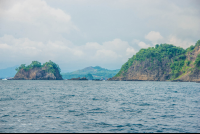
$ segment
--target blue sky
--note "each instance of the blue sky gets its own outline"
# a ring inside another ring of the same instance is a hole
[[[156,44],[167,43],[186,48],[193,44],[200,39],[200,0],[169,0],[165,1],[157,0],[45,0],[0,0],[0,69],[22,64],[30,64],[34,59],[42,63],[51,60],[58,64],[63,72],[70,72],[90,66],[100,66],[109,69],[119,69],[125,62],[142,48],[152,47]]]

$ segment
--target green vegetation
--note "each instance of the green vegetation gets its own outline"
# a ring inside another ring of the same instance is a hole
[[[61,72],[61,70],[58,64],[55,63],[50,60],[50,61],[43,64],[42,67],[46,67],[47,68],[47,72],[51,72],[51,73],[55,74],[55,69],[58,69],[59,72]]]
[[[106,79],[110,78],[114,76],[118,73],[119,69],[115,70],[109,70],[104,68],[98,67],[100,66],[97,66],[93,67],[87,67],[81,70],[73,71],[75,72],[66,73],[62,73],[62,75],[63,79],[67,79],[76,78],[80,77],[80,78],[84,77],[88,78],[86,76],[87,74],[91,74],[94,80],[95,79]]]
[[[195,47],[198,46],[200,46],[200,40],[198,40],[195,45]]]
[[[186,56],[184,54],[186,53],[179,55],[174,58],[172,63],[171,63],[170,67],[172,71],[171,72],[172,75],[172,79],[174,79],[178,77],[182,68],[183,67],[185,62]]]
[[[174,57],[179,56],[181,57],[177,57],[172,64],[171,68],[175,71],[176,69],[176,72],[179,72],[180,68],[182,65],[182,61],[179,60],[182,59],[184,60],[185,56],[184,55],[186,51],[182,48],[174,46],[170,44],[162,44],[158,45],[158,44],[154,47],[150,47],[147,49],[142,49],[131,58],[123,65],[122,65],[121,69],[117,75],[115,77],[122,75],[126,75],[125,74],[130,66],[134,63],[132,62],[140,62],[144,61],[148,59],[149,60],[153,63],[153,61],[158,60],[156,61],[161,62],[165,59],[171,60]],[[150,67],[147,69],[151,70],[154,68]],[[176,68],[173,66],[178,66],[176,65],[179,65],[178,69],[177,67]],[[157,66],[156,64],[155,66]]]
[[[200,66],[200,54],[198,54],[194,64],[195,64],[195,65],[199,70],[200,68],[199,69]]]
[[[195,46],[191,45],[190,47],[185,50],[188,52],[192,52],[194,50]]]
[[[88,73],[85,77],[89,80],[92,80],[93,78],[92,74]]]
[[[59,66],[60,65],[58,65],[50,60],[48,61],[50,62],[47,62],[42,65],[41,64],[40,62],[36,61],[32,61],[32,63],[31,64],[26,66],[25,64],[21,64],[18,68],[15,69],[17,72],[22,69],[26,70],[24,71],[29,71],[30,69],[37,68],[41,68],[46,71],[46,72],[55,74],[55,72],[56,74],[55,69],[58,69],[59,72],[61,72],[61,70]]]
[[[151,70],[156,69],[163,64],[164,61],[167,61],[167,64],[165,66],[166,68],[169,67],[171,68],[171,73],[172,79],[173,79],[177,78],[180,74],[185,73],[190,69],[190,67],[191,61],[186,60],[186,54],[189,52],[193,52],[195,47],[200,46],[200,41],[199,39],[195,45],[196,46],[191,46],[185,50],[185,49],[171,45],[172,44],[156,44],[155,47],[150,47],[146,49],[142,49],[130,58],[129,59],[125,64],[123,64],[120,70],[114,77],[125,76],[128,70],[132,65],[134,63],[135,65],[145,61],[149,61],[151,62],[151,66],[150,66],[146,69]],[[199,54],[195,62],[195,66],[198,67],[200,66],[200,56]],[[163,71],[164,70],[166,69],[162,67]]]

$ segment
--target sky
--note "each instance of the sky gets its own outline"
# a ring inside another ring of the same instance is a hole
[[[0,0],[0,69],[23,64],[29,65],[33,61],[38,61],[44,63],[50,60],[54,62],[60,66],[62,72],[70,72],[90,66],[100,66],[107,69],[120,69],[122,65],[142,48],[154,47],[157,44],[166,43],[181,47],[185,49],[190,46],[195,44],[200,38],[200,0],[125,0]]]

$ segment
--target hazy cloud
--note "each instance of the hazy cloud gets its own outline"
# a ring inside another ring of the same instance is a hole
[[[156,44],[167,43],[186,48],[194,44],[200,37],[200,9],[197,5],[200,3],[195,0],[170,0],[166,1],[154,0],[96,0],[61,0],[57,1],[53,0],[0,0],[0,56],[5,58],[0,58],[0,68],[10,67],[24,63],[29,64],[33,60],[37,60],[43,63],[49,60],[53,61],[60,65],[62,70],[74,70],[83,68],[89,66],[94,66],[98,65],[106,68],[115,69],[119,68],[134,54],[142,48],[154,47]]]
[[[152,31],[150,32],[146,35],[145,34],[145,39],[146,39],[152,43],[150,44],[148,44],[139,40],[135,39],[132,42],[133,44],[137,44],[140,48],[144,48],[153,47],[157,44],[165,44],[163,43],[171,44],[176,46],[181,47],[185,49],[196,43],[191,40],[187,39],[182,39],[178,38],[174,35],[170,35],[164,38],[160,33],[155,31]]]
[[[141,48],[145,48],[152,47],[150,45],[143,42],[139,42],[138,44]]]
[[[147,39],[151,41],[152,43],[152,44],[156,45],[159,41],[163,39],[163,38],[160,34],[159,32],[152,31],[150,32],[146,35],[145,34],[145,39]]]
[[[134,48],[130,46],[127,42],[120,39],[115,39],[112,41],[108,41],[101,44],[94,42],[89,42],[84,45],[77,46],[69,42],[67,44],[63,42],[57,41],[54,42],[50,41],[46,43],[33,41],[27,38],[15,38],[11,35],[5,35],[0,38],[0,56],[5,58],[0,58],[0,62],[4,63],[6,62],[19,65],[20,64],[30,64],[30,61],[37,60],[43,63],[50,60],[55,61],[60,64],[62,68],[67,68],[69,63],[75,66],[85,65],[84,63],[89,66],[94,64],[98,65],[99,64],[103,65],[110,64],[110,67],[112,67],[112,64],[116,65],[116,61],[119,65],[124,63],[128,58],[132,56],[135,52]]]
[[[176,46],[181,47],[185,49],[191,46],[191,45],[195,45],[196,42],[192,41],[188,39],[181,39],[176,37],[176,36],[171,35],[167,37],[165,41],[165,43],[172,44]]]
[[[13,31],[17,32],[18,35],[30,38],[37,38],[44,42],[45,38],[47,41],[51,39],[51,40],[63,33],[69,34],[72,30],[78,31],[78,28],[73,24],[71,20],[71,16],[60,9],[56,9],[52,7],[49,6],[45,1],[41,0],[22,0],[24,1],[13,2],[16,3],[12,5],[7,8],[2,8],[0,11],[0,17],[5,27],[10,30]],[[12,29],[8,28],[12,26]],[[4,29],[6,28],[1,27]],[[19,32],[22,31],[24,32]]]

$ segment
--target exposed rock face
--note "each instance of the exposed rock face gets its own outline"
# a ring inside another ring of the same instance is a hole
[[[200,70],[193,65],[195,64],[190,64],[190,67],[195,69],[192,71],[190,71],[183,75],[179,78],[176,80],[183,81],[199,81],[200,83]],[[187,60],[189,60],[193,63],[194,63],[196,59],[198,54],[200,54],[200,46],[198,46],[194,49],[196,50],[192,52],[187,54],[186,56]]]
[[[121,76],[115,77],[113,77],[107,80],[118,81],[166,81],[171,79],[172,78],[170,65],[167,63],[172,62],[168,59],[167,61],[167,59],[162,61],[161,62],[155,59],[154,58],[152,63],[151,60],[152,59],[146,59],[146,60],[141,62],[137,61],[134,61],[132,65],[129,67],[127,72],[123,76],[121,72]],[[174,80],[179,81],[200,81],[200,70],[193,65],[195,64],[190,64],[190,67],[193,68],[193,71],[189,71],[185,73],[180,72],[182,73]],[[187,53],[186,58],[188,60],[192,62],[190,63],[194,63],[198,54],[200,54],[200,46],[196,46],[198,47],[195,47],[194,51],[190,53]]]
[[[128,70],[125,76],[115,77],[107,80],[117,80],[134,81],[144,81],[142,80],[151,81],[164,81],[168,79],[170,79],[170,73],[171,69],[170,68],[168,64],[167,66],[168,60],[160,62],[158,60],[154,60],[153,64],[148,58],[146,61],[140,62],[134,62],[130,68]],[[152,67],[152,69],[150,70],[147,68]]]
[[[14,76],[13,80],[63,80],[63,79],[58,70],[59,69],[55,69],[55,73],[53,74],[54,73],[49,73],[47,72],[45,67],[41,68],[40,68],[34,67],[36,68],[30,69],[27,71],[26,71],[23,69],[19,70],[19,72]]]

